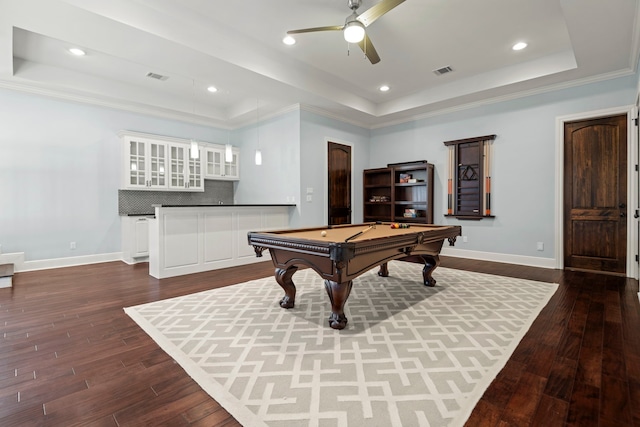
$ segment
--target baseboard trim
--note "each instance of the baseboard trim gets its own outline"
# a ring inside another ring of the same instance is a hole
[[[99,254],[83,256],[51,259],[30,261],[24,261],[24,253],[4,254],[0,254],[0,261],[5,262],[12,262],[15,266],[15,272],[23,272],[74,266],[105,262],[120,261],[124,261],[122,252]],[[506,254],[475,251],[453,248],[444,245],[441,252],[442,256],[447,256],[522,265],[552,269],[556,268],[555,263],[555,259]]]
[[[75,266],[116,261],[122,261],[122,252],[118,252],[114,253],[100,254],[81,256],[41,260],[25,261],[20,265],[16,263],[16,272],[22,272],[58,268]]]
[[[444,245],[440,255],[478,260],[530,266],[551,269],[556,269],[556,261],[552,258],[546,258],[507,254],[486,252],[467,250],[449,247]]]

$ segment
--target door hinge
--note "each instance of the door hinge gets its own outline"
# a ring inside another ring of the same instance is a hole
[[[634,122],[635,126],[639,126],[639,118],[634,118]]]
[[[639,170],[639,166],[637,163],[635,166],[635,171],[637,172]]]
[[[640,262],[640,260],[639,255],[635,255],[635,260],[637,263]]]

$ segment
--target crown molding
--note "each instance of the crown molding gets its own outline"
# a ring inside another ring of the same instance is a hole
[[[422,114],[415,115],[406,118],[380,123],[370,127],[373,130],[406,123],[463,111],[482,106],[490,105],[551,92],[600,82],[633,75],[635,71],[631,69],[624,69],[618,71],[557,84],[549,85],[534,89],[526,90],[496,97],[489,98],[452,107],[445,108]]]
[[[304,111],[365,129],[374,130],[449,114],[489,105],[580,86],[628,76],[636,72],[632,67],[617,71],[557,84],[549,85],[534,89],[526,90],[436,110],[421,114],[417,114],[393,120],[388,120],[378,117],[378,123],[371,124],[349,119],[331,112],[325,109],[305,104],[293,104],[259,116],[261,122],[295,111]],[[206,126],[211,126],[224,130],[235,130],[256,123],[258,115],[255,120],[248,119],[234,125],[221,120],[209,118],[188,113],[172,111],[161,108],[68,92],[58,89],[0,79],[0,88],[12,90],[76,103],[87,104],[102,107]]]
[[[196,115],[189,113],[184,113],[168,110],[162,108],[142,105],[115,100],[68,92],[58,89],[45,87],[32,84],[27,84],[0,79],[0,88],[12,90],[76,103],[85,104],[124,111],[167,119],[214,127],[229,130],[229,126],[223,121]]]

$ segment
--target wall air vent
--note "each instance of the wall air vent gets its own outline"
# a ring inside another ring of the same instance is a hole
[[[450,66],[446,66],[435,70],[433,70],[434,74],[439,75],[437,76],[442,75],[453,71],[453,70]]]
[[[170,77],[166,76],[151,72],[148,72],[146,75],[147,77],[158,80],[165,81]]]

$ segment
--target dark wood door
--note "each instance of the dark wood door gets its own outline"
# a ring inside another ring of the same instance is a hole
[[[627,243],[627,124],[626,115],[564,123],[564,268],[583,269],[614,273],[626,273]]]
[[[328,225],[351,224],[351,146],[328,142]]]

